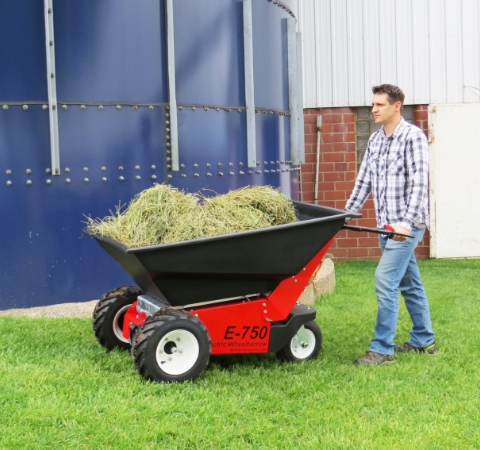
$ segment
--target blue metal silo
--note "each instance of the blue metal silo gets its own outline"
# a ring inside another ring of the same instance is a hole
[[[246,0],[106,0],[91,2],[84,0],[20,0],[4,3],[0,23],[0,166],[2,207],[0,309],[95,299],[111,286],[130,283],[123,271],[115,267],[90,238],[81,236],[85,214],[101,218],[117,205],[127,203],[135,194],[159,181],[193,192],[205,187],[219,193],[246,185],[263,184],[278,186],[292,199],[298,198],[298,166],[303,157],[303,131],[299,61],[299,37],[296,32],[292,1]]]

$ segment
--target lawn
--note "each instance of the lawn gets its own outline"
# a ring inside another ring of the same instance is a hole
[[[143,381],[135,371],[128,352],[107,352],[97,344],[92,334],[90,321],[85,319],[39,319],[0,317],[1,340],[0,345],[0,449],[267,449],[480,449],[480,373],[478,369],[480,342],[480,260],[430,260],[419,263],[429,298],[439,351],[436,355],[406,354],[398,355],[394,364],[377,367],[355,367],[352,362],[366,351],[372,335],[376,309],[373,287],[374,262],[336,263],[336,293],[317,301],[317,319],[324,336],[324,346],[317,360],[303,363],[279,363],[274,355],[226,356],[212,358],[210,366],[196,382],[181,384],[154,384]],[[407,341],[410,321],[402,303],[398,332],[398,343]]]

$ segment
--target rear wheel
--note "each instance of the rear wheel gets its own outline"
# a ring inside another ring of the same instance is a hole
[[[110,291],[102,297],[96,305],[92,317],[92,325],[95,336],[100,344],[104,347],[110,350],[115,348],[126,349],[130,349],[130,344],[128,340],[123,337],[123,327],[125,314],[132,304],[142,292],[139,288],[132,286],[124,286]]]
[[[313,359],[317,357],[322,347],[322,336],[320,328],[315,322],[311,321],[304,324],[291,339],[289,343],[278,352],[277,355],[281,360],[288,361],[301,361]]]
[[[158,382],[181,382],[194,379],[199,377],[208,364],[211,351],[211,341],[207,330],[203,323],[196,317],[186,312],[172,311],[165,314],[151,317],[135,333],[132,342],[132,355],[136,369],[147,380]]]

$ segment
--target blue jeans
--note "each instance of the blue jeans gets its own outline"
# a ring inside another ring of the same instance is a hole
[[[379,240],[382,251],[382,256],[375,274],[375,283],[378,305],[377,319],[375,329],[375,337],[371,342],[369,350],[388,355],[393,355],[395,346],[394,341],[398,320],[399,310],[399,301],[398,290],[402,295],[413,324],[409,341],[413,345],[417,347],[425,347],[433,343],[435,338],[432,328],[428,302],[422,282],[414,252],[417,245],[425,233],[424,229],[413,229],[411,233],[415,238],[410,238],[403,242],[399,242],[379,236]]]

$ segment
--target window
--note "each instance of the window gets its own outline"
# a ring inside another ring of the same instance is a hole
[[[356,111],[356,142],[357,164],[357,173],[365,153],[370,135],[382,126],[375,124],[372,116],[370,107],[359,107]],[[402,115],[407,122],[412,123],[414,122],[414,108],[413,104],[408,106],[404,106],[402,110]]]

